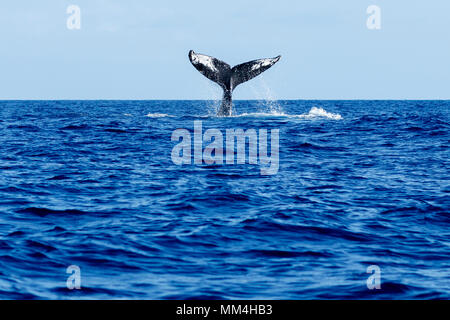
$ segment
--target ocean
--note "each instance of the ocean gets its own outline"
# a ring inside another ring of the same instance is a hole
[[[235,101],[235,114],[228,118],[215,117],[218,101],[0,101],[0,299],[450,299],[450,101],[253,101]],[[261,174],[261,163],[195,163],[193,154],[189,163],[175,164],[172,151],[179,141],[170,139],[176,129],[183,129],[194,137],[194,121],[201,121],[203,133],[210,128],[225,134],[227,129],[279,132],[277,167],[271,174]]]

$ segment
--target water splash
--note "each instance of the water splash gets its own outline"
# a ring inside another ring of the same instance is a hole
[[[274,93],[271,88],[267,83],[261,74],[257,79],[258,83],[254,82],[250,82],[249,85],[254,97],[259,100],[261,108],[259,112],[264,113],[274,114],[274,115],[283,113],[282,107],[276,98]]]
[[[336,120],[342,120],[342,116],[340,114],[328,112],[325,109],[316,107],[312,107],[307,115],[300,115],[300,117],[309,118],[326,118]]]
[[[222,89],[217,86],[216,84],[209,81],[205,81],[205,86],[208,92],[208,96],[211,100],[210,99],[207,106],[208,114],[209,116],[213,116],[217,115],[218,112],[221,104],[222,96]]]

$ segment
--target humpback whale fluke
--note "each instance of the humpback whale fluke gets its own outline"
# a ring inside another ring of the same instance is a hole
[[[251,61],[237,65],[232,68],[226,63],[213,57],[196,53],[192,49],[189,52],[189,59],[195,68],[206,77],[220,85],[224,91],[222,103],[218,115],[221,116],[230,116],[232,112],[232,92],[238,85],[247,81],[255,77],[271,67],[273,65],[280,60],[281,56],[273,58],[260,59]]]

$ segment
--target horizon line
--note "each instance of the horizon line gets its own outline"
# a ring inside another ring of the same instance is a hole
[[[316,98],[299,98],[297,99],[233,99],[233,101],[450,101],[450,98],[436,98],[432,99],[430,98],[410,98],[406,99],[396,98],[395,99],[389,98],[385,99],[381,98],[372,99],[364,98],[333,99],[328,98],[324,99]],[[9,98],[7,99],[0,99],[0,102],[9,101],[220,101],[220,99],[103,99],[100,98],[96,99],[56,99],[52,98],[48,99],[25,99]]]

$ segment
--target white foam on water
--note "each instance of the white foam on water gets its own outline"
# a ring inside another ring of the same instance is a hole
[[[272,112],[252,112],[250,113],[245,113],[233,115],[230,117],[289,117],[292,115],[284,114],[286,113]]]
[[[148,117],[153,118],[168,117],[173,117],[173,115],[170,115],[162,113],[149,113],[145,116]]]
[[[325,109],[316,107],[312,107],[307,115],[299,115],[302,116],[305,118],[326,118],[334,120],[341,120],[342,118],[342,116],[340,114],[328,112]]]
[[[312,107],[309,112],[305,114],[295,115],[287,114],[281,111],[266,112],[244,113],[236,115],[233,115],[233,117],[285,117],[290,118],[311,119],[317,119],[324,118],[334,120],[341,120],[343,119],[341,115],[336,113],[327,112],[324,108]]]

